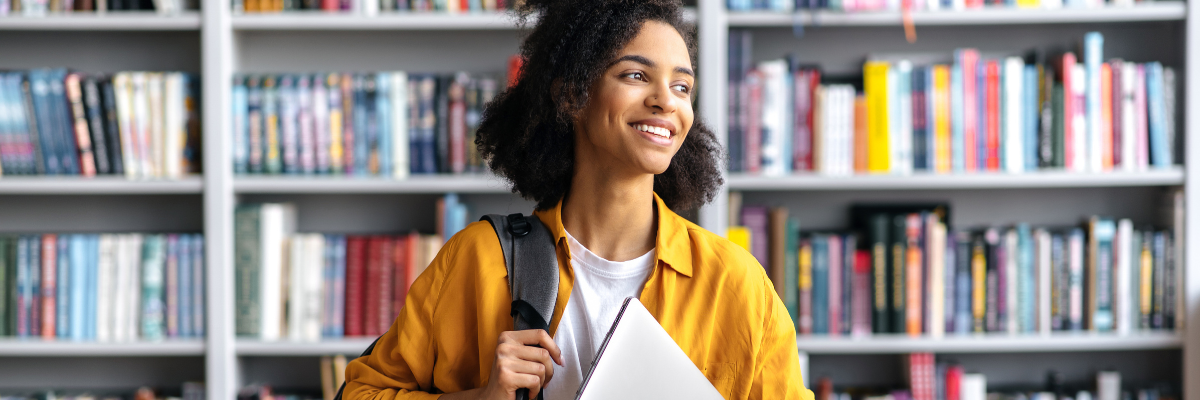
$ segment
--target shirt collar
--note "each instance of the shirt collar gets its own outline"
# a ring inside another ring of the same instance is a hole
[[[654,193],[654,200],[657,211],[658,225],[658,230],[656,234],[656,258],[661,262],[684,276],[691,277],[693,272],[692,265],[692,255],[687,221],[669,209],[658,195]],[[557,245],[566,246],[566,231],[562,223],[561,213],[562,200],[553,208],[534,212],[539,217],[551,232]]]

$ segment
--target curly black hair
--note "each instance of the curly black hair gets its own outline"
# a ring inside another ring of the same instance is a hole
[[[659,21],[673,26],[685,40],[691,59],[695,65],[696,49],[693,27],[683,21],[680,0],[526,0],[517,10],[520,24],[525,26],[531,15],[537,15],[537,22],[521,46],[520,54],[525,60],[518,83],[498,95],[484,110],[475,141],[479,152],[493,172],[511,182],[513,192],[537,202],[537,210],[553,208],[569,190],[575,165],[573,116],[587,105],[590,87],[602,74],[620,50],[632,40],[646,21]],[[713,199],[723,182],[719,168],[722,150],[715,136],[698,115],[684,141],[666,171],[654,177],[654,190],[672,210],[679,211],[691,210]]]

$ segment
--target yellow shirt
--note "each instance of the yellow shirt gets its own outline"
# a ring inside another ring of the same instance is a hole
[[[802,386],[794,325],[761,265],[745,250],[673,213],[656,194],[654,200],[657,210],[656,265],[643,289],[639,299],[708,379],[728,399],[813,399],[813,393]],[[348,400],[379,400],[437,398],[436,393],[448,393],[487,386],[500,332],[512,330],[511,300],[502,252],[492,227],[486,222],[474,222],[450,239],[408,291],[406,302],[390,329],[381,337],[371,355],[354,360],[347,366],[344,396]],[[560,285],[550,329],[553,336],[572,290],[573,278],[565,230],[561,224],[561,201],[555,208],[535,213],[555,237],[559,263]]]

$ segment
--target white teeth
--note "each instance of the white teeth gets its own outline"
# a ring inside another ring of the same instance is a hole
[[[643,124],[637,124],[633,126],[639,130],[657,135],[662,137],[669,138],[670,136],[670,131],[664,128],[651,126]]]

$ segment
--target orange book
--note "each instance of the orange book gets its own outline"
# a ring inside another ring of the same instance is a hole
[[[905,291],[906,295],[905,302],[905,325],[907,334],[911,336],[918,336],[922,334],[923,328],[923,306],[922,293],[924,265],[923,258],[924,254],[921,236],[923,232],[921,228],[922,224],[920,214],[913,213],[908,215],[906,219],[906,256]]]
[[[868,128],[867,105],[865,95],[859,95],[855,98],[854,107],[854,133],[853,142],[854,146],[853,163],[855,173],[868,173],[868,150],[867,146],[868,138]]]
[[[1111,171],[1113,168],[1113,129],[1112,98],[1112,71],[1110,63],[1102,63],[1100,77],[1100,92],[1101,107],[1100,130],[1101,162],[1102,171]]]

